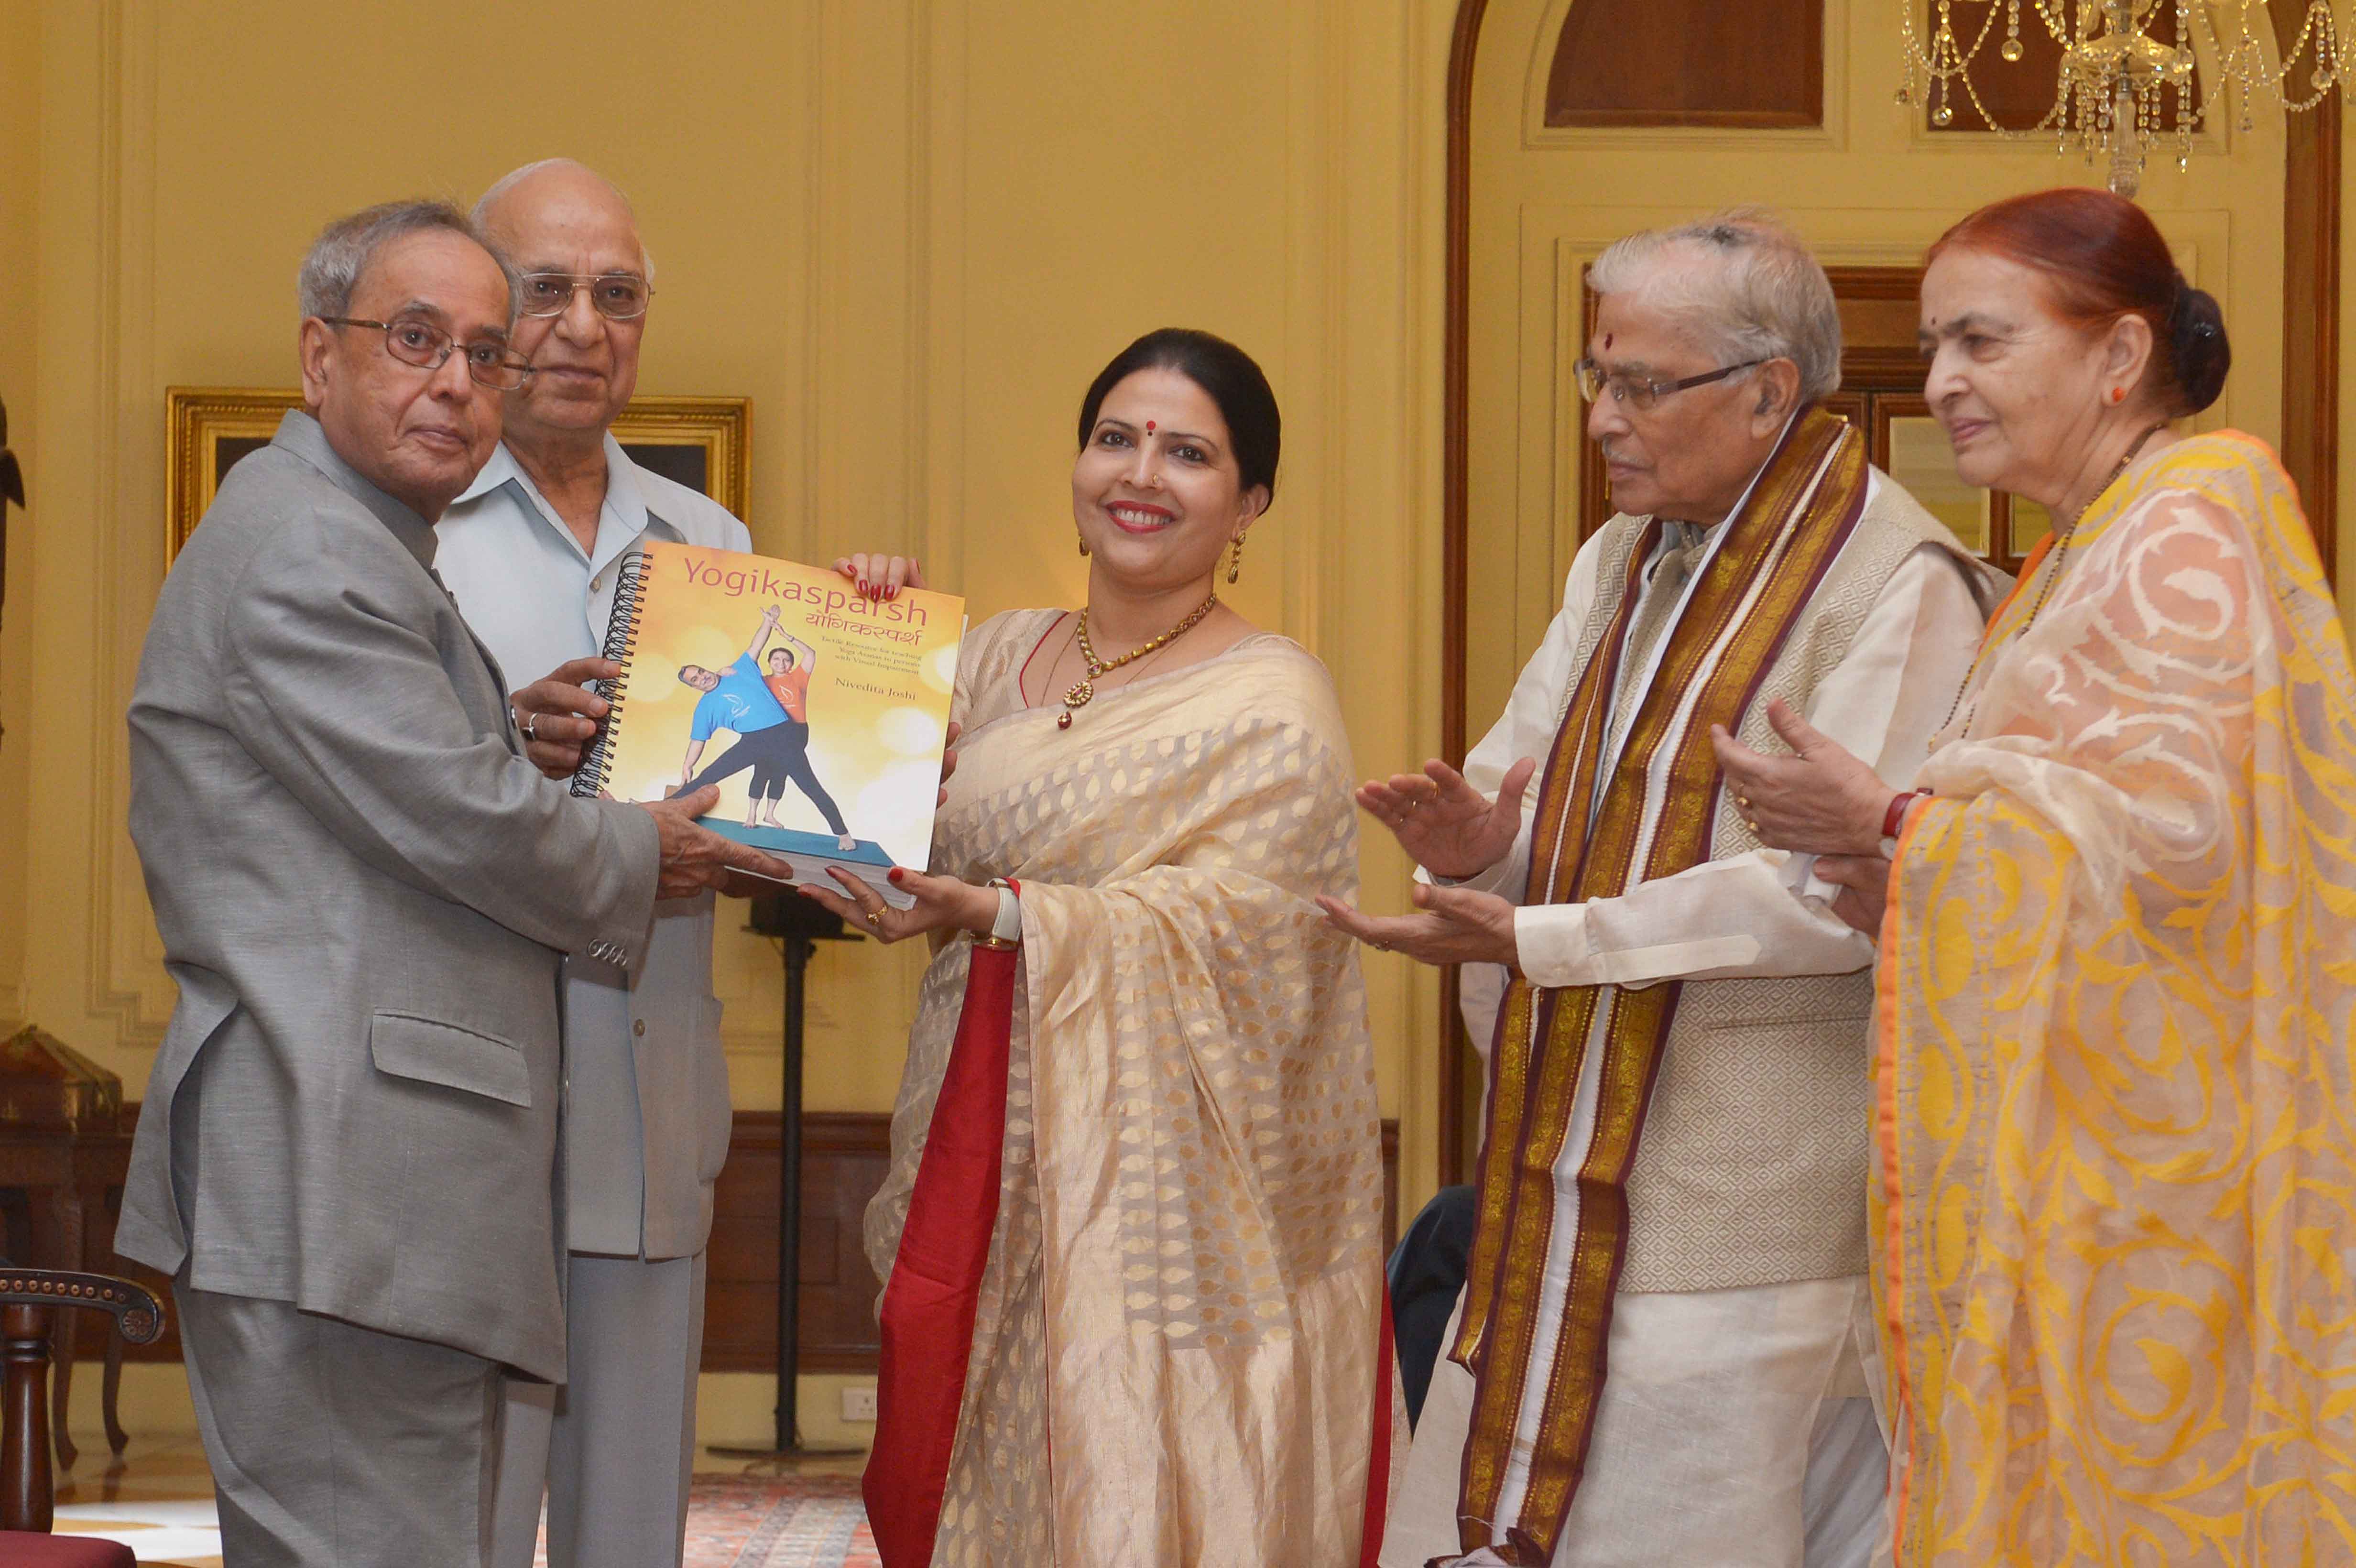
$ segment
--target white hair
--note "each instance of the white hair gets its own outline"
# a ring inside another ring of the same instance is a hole
[[[635,227],[637,214],[629,197],[611,180],[577,160],[567,156],[552,156],[530,162],[514,169],[492,184],[475,203],[471,214],[474,223],[487,233],[491,229],[489,216],[501,198],[539,172],[554,168],[569,169],[584,174],[605,186],[630,214]],[[640,248],[643,269],[648,283],[653,283],[655,269],[653,259],[641,238]]]
[[[412,234],[437,230],[454,233],[482,247],[499,267],[508,291],[509,321],[519,308],[519,286],[516,274],[474,221],[449,201],[412,199],[381,204],[332,221],[322,229],[308,250],[298,273],[298,307],[304,318],[339,315],[348,312],[356,285],[377,253],[386,244]]]
[[[1837,389],[1841,378],[1842,328],[1831,284],[1823,268],[1789,229],[1760,208],[1734,208],[1684,225],[1633,234],[1612,244],[1592,263],[1588,281],[1600,294],[1639,293],[1731,364],[1781,357],[1792,360],[1799,370],[1799,399],[1811,403]]]

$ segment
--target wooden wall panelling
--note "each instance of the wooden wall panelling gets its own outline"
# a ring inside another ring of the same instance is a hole
[[[2327,577],[2336,582],[2341,224],[2342,107],[2336,93],[2313,111],[2286,115],[2284,217],[2284,331],[2281,459],[2298,490]],[[2268,8],[2279,48],[2286,50],[2296,43],[2304,20],[2303,7],[2280,4]]]
[[[1452,764],[1462,765],[1466,749],[1465,678],[1469,589],[1469,360],[1472,96],[1477,48],[1488,0],[1460,0],[1451,38],[1446,92],[1444,303],[1442,353],[1442,633],[1440,656],[1442,756]],[[1467,1133],[1478,1114],[1480,1063],[1462,1026],[1458,970],[1453,965],[1441,969],[1438,1095],[1438,1179],[1442,1186],[1467,1180],[1478,1137],[1477,1129]]]
[[[798,1366],[802,1372],[873,1372],[878,1348],[874,1312],[877,1285],[862,1244],[863,1211],[889,1169],[889,1116],[878,1114],[809,1113],[805,1118],[803,1249],[799,1274],[801,1344]],[[714,1224],[707,1275],[707,1317],[702,1365],[707,1371],[769,1371],[775,1362],[776,1211],[780,1116],[775,1112],[738,1112],[730,1157],[716,1187]],[[1398,1233],[1398,1124],[1387,1118],[1381,1123],[1386,1244]]]
[[[1824,0],[1749,0],[1738,5],[1720,0],[1577,0],[1566,16],[1553,56],[1546,102],[1546,123],[1552,127],[1701,127],[1723,129],[1788,129],[1824,124]]]
[[[805,1372],[873,1371],[878,1349],[874,1275],[865,1254],[862,1231],[864,1210],[888,1172],[889,1116],[878,1114],[805,1113],[798,1369]],[[769,1371],[776,1360],[776,1222],[781,1115],[776,1111],[736,1112],[730,1157],[716,1184],[714,1221],[707,1268],[704,1371]]]
[[[805,1114],[799,1371],[806,1373],[873,1373],[879,1348],[874,1315],[877,1285],[862,1244],[863,1212],[888,1172],[890,1117],[884,1114],[813,1112]],[[771,1371],[776,1354],[776,1218],[781,1115],[774,1111],[739,1111],[734,1115],[730,1156],[717,1181],[706,1286],[707,1313],[701,1367],[704,1371]],[[1386,1252],[1399,1232],[1398,1123],[1387,1117],[1380,1124]],[[110,1258],[121,1193],[119,1185],[108,1191],[103,1212],[91,1215],[91,1256]],[[127,1347],[126,1360],[178,1361],[181,1358],[176,1321],[167,1314],[167,1334],[154,1345]],[[23,1198],[0,1193],[0,1243],[27,1227]],[[171,1282],[154,1272],[117,1258],[108,1267],[168,1297]],[[92,1360],[104,1352],[103,1327],[81,1326],[77,1358]],[[135,1122],[136,1106],[125,1107],[124,1126]]]

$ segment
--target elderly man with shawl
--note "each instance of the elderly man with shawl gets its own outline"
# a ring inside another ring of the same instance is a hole
[[[1578,552],[1558,615],[1462,775],[1439,763],[1358,792],[1423,869],[1412,915],[1373,919],[1328,899],[1328,916],[1365,941],[1431,962],[1502,962],[1515,971],[1495,1032],[1470,1273],[1387,1525],[1382,1564],[1862,1564],[1879,1538],[1887,1461],[1868,1381],[1876,1362],[1866,1242],[1871,944],[1837,915],[1810,860],[1764,848],[1718,772],[1712,726],[1773,746],[1766,709],[1779,698],[1904,788],[1971,661],[1994,576],[1868,458],[1864,435],[1817,405],[1839,382],[1840,322],[1825,272],[1787,232],[1740,212],[1619,241],[1591,269],[1601,307],[1580,377],[1619,513]]]

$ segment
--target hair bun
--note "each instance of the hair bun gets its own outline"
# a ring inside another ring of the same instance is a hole
[[[2184,414],[2197,413],[2210,407],[2220,395],[2232,362],[2231,349],[2218,302],[2208,292],[2188,284],[2180,289],[2170,315],[2169,328],[2175,373]]]

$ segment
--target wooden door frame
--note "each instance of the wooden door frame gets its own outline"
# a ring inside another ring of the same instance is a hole
[[[1451,38],[1446,92],[1446,210],[1443,365],[1443,420],[1441,731],[1443,756],[1451,765],[1462,765],[1467,745],[1465,699],[1469,599],[1469,324],[1471,114],[1475,58],[1488,0],[1460,0]],[[1439,1174],[1442,1186],[1467,1180],[1475,1149],[1466,1147],[1465,1049],[1456,966],[1442,969],[1440,1001]]]
[[[2282,461],[2298,488],[2328,576],[2336,569],[2337,457],[2339,400],[2341,111],[2332,105],[2286,119]],[[1488,0],[1459,0],[1451,37],[1446,89],[1443,389],[1441,737],[1443,756],[1460,765],[1467,745],[1465,699],[1469,605],[1469,429],[1471,135],[1474,66]],[[1463,1135],[1468,1093],[1456,971],[1442,971],[1440,1005],[1439,1163],[1442,1184],[1467,1179],[1473,1154]],[[2297,28],[2286,7],[2271,7],[2278,35]]]

